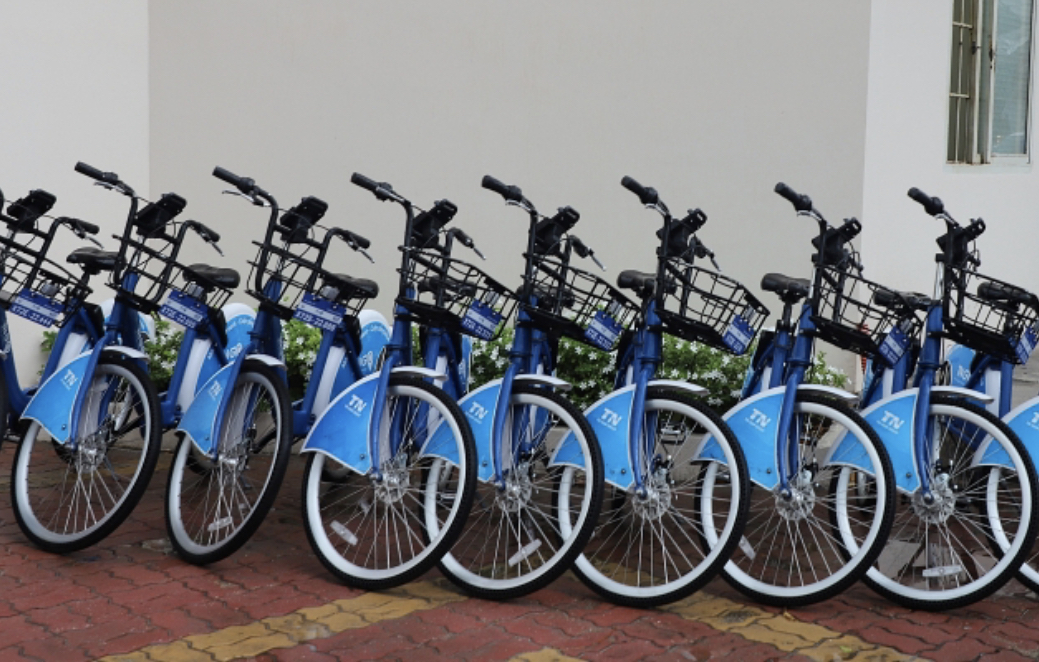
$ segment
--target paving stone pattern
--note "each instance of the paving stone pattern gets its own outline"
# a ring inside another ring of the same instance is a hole
[[[175,662],[199,660],[470,660],[695,660],[844,659],[1019,660],[1039,658],[1038,600],[1016,582],[976,607],[945,614],[915,613],[889,604],[860,585],[828,603],[787,611],[754,606],[719,580],[688,600],[657,610],[635,610],[604,603],[569,575],[533,596],[502,604],[464,597],[434,571],[418,582],[384,594],[371,594],[338,585],[310,552],[301,520],[299,487],[302,463],[296,456],[276,506],[252,542],[230,559],[203,569],[182,562],[171,553],[165,534],[162,509],[166,456],[137,512],[114,535],[96,547],[64,557],[41,552],[23,540],[6,498],[0,509],[0,660],[78,661],[95,659]],[[14,445],[6,442],[0,452],[4,496]]]

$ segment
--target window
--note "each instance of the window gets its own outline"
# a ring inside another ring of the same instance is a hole
[[[1030,129],[1029,114],[1034,0],[953,0],[953,19],[949,114],[948,162],[965,164],[1027,162],[1029,154]]]

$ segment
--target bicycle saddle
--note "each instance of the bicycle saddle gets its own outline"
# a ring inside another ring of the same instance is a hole
[[[65,261],[71,264],[79,264],[89,275],[95,275],[103,271],[110,271],[114,269],[116,265],[119,253],[111,251],[105,251],[101,249],[93,247],[81,247],[69,254]]]
[[[904,292],[892,290],[878,290],[874,295],[873,300],[876,305],[888,308],[898,307],[906,305],[913,310],[920,311],[925,311],[936,302],[932,299],[922,294],[913,292]]]
[[[810,283],[807,279],[790,277],[776,273],[768,273],[763,278],[761,282],[761,287],[763,290],[776,293],[784,303],[795,303],[807,296],[810,287]]]
[[[561,304],[563,308],[569,308],[574,305],[576,300],[573,292],[569,289],[563,289],[562,291],[557,287],[538,284],[534,286],[534,296],[538,297],[538,308],[551,308],[561,297]]]
[[[642,298],[648,297],[654,293],[656,282],[656,274],[634,270],[624,270],[618,275],[617,282],[618,287],[624,289],[630,289],[636,292]],[[672,278],[667,278],[665,282],[665,289],[667,293],[674,293],[677,288],[677,284]]]
[[[1004,301],[1013,304],[1025,305],[1039,311],[1039,297],[1028,291],[1013,285],[989,281],[980,284],[977,289],[978,296],[989,301]]]
[[[374,281],[367,279],[357,278],[344,274],[333,274],[329,273],[324,275],[324,285],[337,288],[340,292],[340,298],[374,298],[378,296],[379,290],[378,284]]]
[[[197,283],[205,289],[210,289],[214,286],[231,289],[236,288],[240,282],[240,275],[235,269],[215,267],[204,264],[193,264],[183,269],[184,275],[187,280]]]

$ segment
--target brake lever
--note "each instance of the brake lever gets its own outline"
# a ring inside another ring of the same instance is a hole
[[[221,257],[224,257],[224,253],[217,244],[217,243],[211,240],[206,240],[206,244],[207,243],[212,246],[214,250],[216,250]]]
[[[370,263],[374,264],[375,262],[374,260],[366,250],[358,246],[355,250],[360,253],[369,260]]]
[[[260,197],[252,195],[248,195],[236,190],[224,190],[222,194],[228,194],[243,198],[255,206],[264,207],[269,207],[270,203]]]

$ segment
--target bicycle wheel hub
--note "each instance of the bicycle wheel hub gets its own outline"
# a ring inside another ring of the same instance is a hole
[[[811,476],[806,471],[802,472],[790,482],[786,490],[782,490],[777,486],[775,493],[775,500],[777,511],[783,518],[789,521],[803,520],[809,517],[814,509],[817,497]]]
[[[377,482],[375,486],[375,495],[386,504],[400,502],[410,487],[410,473],[404,469],[400,468],[390,468],[383,476],[382,480]]]
[[[532,481],[526,468],[522,466],[515,471],[509,473],[503,490],[499,490],[495,500],[497,505],[501,510],[512,513],[518,513],[530,501],[533,491]]]
[[[914,511],[919,518],[928,524],[942,524],[955,512],[956,495],[950,483],[948,474],[943,473],[933,478],[929,500],[921,489],[914,493],[912,497],[912,503]]]
[[[646,520],[658,520],[669,510],[672,498],[672,492],[666,471],[656,471],[653,477],[645,487],[643,495],[636,495],[632,502],[632,508],[637,515]]]
[[[79,442],[75,459],[76,468],[79,473],[90,473],[98,469],[106,458],[107,444],[107,435],[102,428],[89,435]]]

